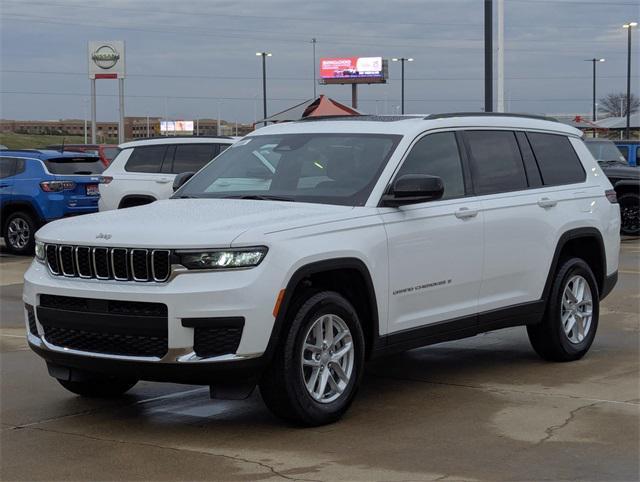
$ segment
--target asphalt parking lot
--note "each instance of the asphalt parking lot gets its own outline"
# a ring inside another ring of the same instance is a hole
[[[361,391],[347,416],[338,424],[314,429],[291,428],[269,414],[257,393],[244,402],[210,401],[207,388],[141,382],[123,399],[107,401],[81,399],[65,391],[47,375],[45,364],[27,348],[22,317],[21,278],[30,260],[0,253],[0,366],[1,480],[8,480],[533,480],[639,480],[640,472],[640,240],[626,239],[622,244],[619,284],[602,305],[599,331],[590,353],[581,361],[565,364],[541,362],[530,348],[524,328],[516,328],[408,352],[370,364]]]

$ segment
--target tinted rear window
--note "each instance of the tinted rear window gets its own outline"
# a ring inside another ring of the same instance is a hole
[[[50,173],[55,174],[89,175],[102,173],[104,169],[104,165],[99,157],[84,157],[74,158],[66,157],[64,158],[56,158],[48,159],[43,161]]]
[[[219,151],[218,144],[186,144],[182,145],[177,145],[174,157],[172,172],[177,174],[184,172],[195,172],[201,169],[207,163],[215,157]]]
[[[528,185],[520,152],[514,132],[509,131],[466,131],[465,135],[471,152],[472,170],[476,195],[489,194],[527,189]]]
[[[562,135],[534,133],[527,133],[528,137],[539,167],[544,185],[557,185],[577,183],[585,180],[585,173],[579,159],[568,138]]]
[[[129,172],[159,173],[167,146],[165,145],[157,145],[155,146],[151,146],[135,147],[126,163],[125,170]]]
[[[16,158],[2,157],[0,159],[0,179],[12,176],[15,174]]]

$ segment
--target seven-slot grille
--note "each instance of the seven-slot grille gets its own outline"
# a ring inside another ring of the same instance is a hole
[[[169,278],[171,266],[171,250],[155,249],[91,247],[85,246],[78,246],[47,244],[45,248],[46,262],[51,273],[59,276],[106,280],[113,279],[118,281],[163,282]]]

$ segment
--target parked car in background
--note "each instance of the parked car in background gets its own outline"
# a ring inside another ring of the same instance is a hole
[[[640,166],[640,141],[634,140],[617,140],[613,141],[620,151],[630,166]]]
[[[588,352],[598,329],[599,303],[616,284],[620,243],[619,212],[615,191],[582,141],[580,131],[564,124],[520,115],[447,114],[426,116],[355,116],[284,123],[264,127],[237,142],[182,185],[171,199],[123,211],[96,214],[85,220],[61,220],[38,231],[36,259],[24,276],[24,321],[30,347],[47,362],[49,373],[68,391],[92,398],[122,395],[140,380],[210,385],[213,397],[246,398],[258,383],[263,402],[278,416],[304,426],[336,422],[350,407],[364,374],[366,360],[396,352],[524,324],[534,350],[545,360],[563,362],[578,360]]]
[[[169,198],[173,192],[172,186],[176,174],[188,172],[196,172],[225,149],[235,142],[235,138],[229,137],[168,137],[128,142],[120,145],[121,151],[103,173],[103,182],[100,186],[100,211],[144,205],[157,200]]]
[[[104,167],[99,157],[83,153],[42,150],[1,150],[0,155],[0,203],[2,236],[9,251],[18,254],[30,254],[33,250],[36,230],[47,222],[65,217],[94,212],[98,211],[98,204],[100,175]]]
[[[636,236],[640,235],[640,169],[630,166],[618,147],[613,141],[606,139],[587,139],[585,143],[614,187],[617,195],[621,213],[621,234]]]
[[[48,149],[62,151],[84,152],[88,153],[98,155],[102,161],[106,168],[116,156],[120,150],[117,145],[105,144],[66,144],[64,145],[50,145],[45,148]]]

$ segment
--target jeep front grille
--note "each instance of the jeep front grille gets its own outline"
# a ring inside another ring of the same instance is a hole
[[[146,282],[165,282],[169,278],[171,269],[171,251],[162,249],[118,248],[79,246],[49,244],[45,245],[46,263],[51,274],[58,276],[73,277],[88,279]]]

